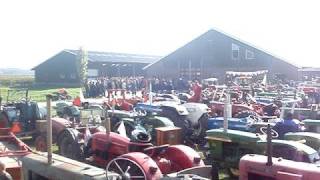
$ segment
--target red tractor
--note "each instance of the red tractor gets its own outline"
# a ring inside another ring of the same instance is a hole
[[[256,106],[250,106],[246,104],[232,104],[232,117],[241,118],[242,118],[246,117],[250,115],[260,115],[264,114],[261,112],[263,111],[260,107]],[[220,102],[214,101],[209,104],[210,109],[212,114],[218,116],[223,116],[225,102]]]
[[[150,142],[151,138],[148,134],[138,130],[135,130],[132,134],[136,137],[130,139],[119,134],[111,132],[109,134],[105,132],[98,132],[92,135],[86,144],[81,138],[83,135],[74,129],[70,129],[70,134],[65,136],[66,140],[65,143],[69,144],[69,150],[64,150],[62,155],[69,157],[83,157],[79,160],[86,160],[99,167],[106,167],[107,172],[114,172],[120,174],[123,179],[145,179],[149,180],[158,179],[165,174],[169,174],[174,172],[178,172],[185,169],[198,166],[204,166],[204,163],[198,153],[188,146],[180,145],[169,145],[153,146]]]

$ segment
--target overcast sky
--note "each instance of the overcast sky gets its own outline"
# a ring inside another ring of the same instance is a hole
[[[268,51],[288,61],[301,66],[311,66],[320,67],[320,1],[302,0],[298,1],[292,0],[222,0],[218,1],[186,0],[116,0],[112,1],[104,0],[9,0],[0,2],[0,46],[1,50],[0,61],[0,68],[15,67],[29,69],[64,49],[78,49],[81,45],[87,50],[158,55],[166,55],[210,29],[215,28],[237,37]]]

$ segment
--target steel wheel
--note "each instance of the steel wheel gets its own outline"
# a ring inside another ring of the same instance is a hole
[[[60,154],[63,156],[70,158],[72,158],[73,150],[72,151],[73,147],[72,144],[74,143],[68,139],[70,138],[66,137],[64,137],[61,142],[60,145]]]
[[[120,175],[123,180],[143,180],[147,178],[147,177],[143,169],[140,165],[133,161],[129,159],[125,158],[115,158],[107,164],[106,171],[107,172],[114,172]]]

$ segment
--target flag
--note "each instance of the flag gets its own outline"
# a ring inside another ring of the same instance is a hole
[[[120,135],[124,137],[127,137],[126,133],[126,129],[123,121],[121,121],[119,126],[117,130]]]
[[[84,143],[86,147],[88,143],[88,142],[91,137],[91,133],[88,127],[88,126],[87,124],[84,136]]]
[[[263,79],[261,83],[262,85],[266,86],[267,84],[267,75],[265,74]]]

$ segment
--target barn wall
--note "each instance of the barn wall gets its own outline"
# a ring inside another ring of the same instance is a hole
[[[80,81],[79,78],[76,65],[76,56],[72,54],[62,51],[62,52],[56,55],[38,66],[35,70],[35,79],[36,83],[64,83],[79,84]]]
[[[187,78],[195,79],[196,78],[203,78],[216,77],[223,78],[225,74],[225,71],[249,71],[268,70],[273,73],[283,72],[294,79],[297,75],[297,68],[290,64],[276,58],[262,51],[244,43],[214,30],[211,30],[195,39],[189,43],[170,54],[148,68],[146,70],[146,74],[151,77],[152,76],[167,77],[171,78],[183,76]],[[236,60],[232,56],[232,44],[239,46],[239,56]],[[246,58],[246,51],[253,52],[254,58],[250,59]],[[190,66],[191,68],[191,77],[190,74]]]

